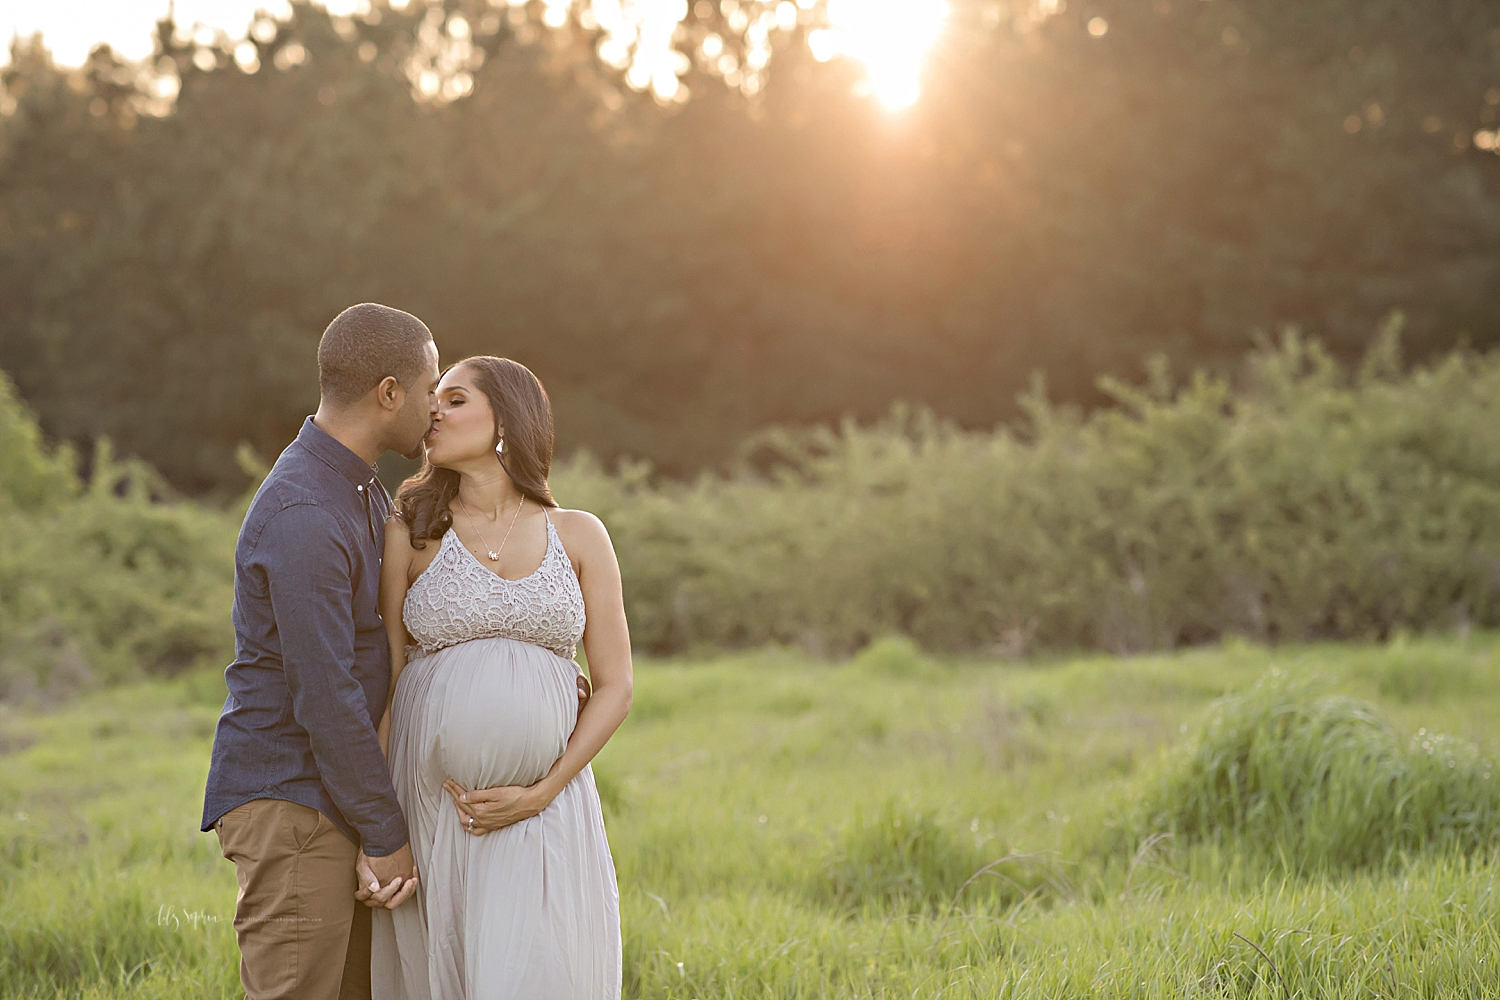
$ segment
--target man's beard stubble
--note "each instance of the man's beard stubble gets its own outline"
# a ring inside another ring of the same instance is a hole
[[[416,442],[411,450],[401,453],[403,458],[414,461],[421,460],[424,456],[424,447],[426,438],[433,426],[433,421],[429,418],[428,424]]]

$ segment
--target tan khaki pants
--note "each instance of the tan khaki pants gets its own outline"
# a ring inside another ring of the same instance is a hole
[[[235,864],[238,889],[234,925],[242,957],[241,979],[247,1000],[369,1000],[370,922],[368,909],[354,900],[356,847],[325,816],[310,807],[275,799],[257,799],[228,812],[215,826],[224,856]]]

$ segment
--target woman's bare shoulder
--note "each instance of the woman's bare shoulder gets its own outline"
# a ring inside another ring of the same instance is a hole
[[[562,508],[553,508],[549,513],[559,528],[567,526],[576,530],[592,531],[604,531],[603,522],[595,515],[588,511]]]
[[[385,542],[384,559],[389,560],[393,558],[402,559],[409,559],[415,551],[411,542],[409,527],[405,521],[397,515],[393,514],[385,521]]]
[[[565,546],[570,552],[577,551],[584,555],[599,548],[611,546],[609,535],[602,521],[589,511],[555,508],[549,514]]]

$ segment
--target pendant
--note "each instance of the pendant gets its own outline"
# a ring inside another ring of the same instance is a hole
[[[499,553],[494,551],[488,551],[487,554],[491,561],[498,561],[499,557]]]

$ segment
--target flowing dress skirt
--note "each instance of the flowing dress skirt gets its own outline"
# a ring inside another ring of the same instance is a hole
[[[577,718],[577,664],[539,646],[506,638],[483,638],[460,643],[411,661],[400,676],[393,703],[389,755],[396,794],[405,813],[420,880],[415,898],[393,911],[374,911],[372,977],[374,1000],[614,1000],[620,996],[622,967],[618,888],[591,768],[586,767],[540,815],[478,837],[465,832],[442,782],[450,777],[468,789],[536,783],[562,754]]]

